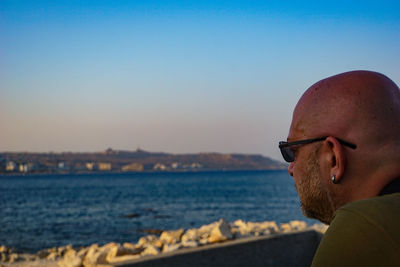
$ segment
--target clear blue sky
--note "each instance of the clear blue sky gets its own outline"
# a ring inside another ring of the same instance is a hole
[[[259,153],[280,160],[277,142],[286,138],[293,108],[305,89],[322,78],[354,69],[366,69],[382,72],[400,85],[400,5],[397,1],[145,1],[10,1],[0,0],[0,151],[100,151],[107,148],[135,150],[138,146],[146,150],[177,153],[190,152]]]

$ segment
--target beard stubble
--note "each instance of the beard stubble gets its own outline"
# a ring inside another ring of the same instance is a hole
[[[326,190],[322,187],[321,180],[319,174],[319,164],[317,160],[317,151],[315,151],[308,159],[306,163],[305,170],[305,174],[298,184],[296,184],[296,189],[299,195],[301,208],[303,214],[307,217],[316,219],[326,224],[330,224],[333,217],[333,213],[331,210],[330,204]]]

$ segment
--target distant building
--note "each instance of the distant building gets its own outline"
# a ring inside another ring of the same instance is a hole
[[[164,164],[158,163],[154,165],[153,170],[156,170],[163,171],[167,170],[167,168]]]
[[[35,169],[35,165],[32,163],[23,163],[19,165],[19,171],[22,172],[26,173],[29,172],[33,171]]]
[[[189,170],[197,170],[202,168],[202,165],[199,163],[190,163],[192,164],[184,165],[183,167],[184,169]]]
[[[202,168],[202,165],[198,163],[192,163],[190,166],[190,168],[194,169],[198,169]]]
[[[17,164],[13,161],[8,161],[6,164],[6,171],[10,172],[17,171]]]
[[[143,171],[144,169],[144,165],[140,163],[133,163],[126,165],[122,166],[121,170],[124,171]]]
[[[88,170],[92,171],[96,170],[96,166],[97,167],[95,163],[93,162],[87,162],[85,165]]]
[[[93,162],[87,162],[85,165],[87,169],[87,170],[92,171],[111,171],[112,167],[111,163],[105,162],[101,162],[97,163]]]
[[[58,170],[62,171],[66,171],[70,170],[70,166],[69,163],[65,162],[60,162],[57,164]]]
[[[111,163],[99,162],[101,163],[96,164],[98,165],[97,167],[99,171],[111,171],[112,167]]]
[[[177,162],[175,162],[171,164],[171,168],[174,169],[182,169],[182,164]]]

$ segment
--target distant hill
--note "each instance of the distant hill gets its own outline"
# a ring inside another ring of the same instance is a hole
[[[0,154],[0,172],[5,173],[31,172],[34,173],[57,173],[105,171],[112,171],[116,172],[125,171],[199,171],[222,170],[264,170],[287,169],[287,164],[277,161],[261,155],[209,153],[185,154],[174,154],[149,152],[144,150],[128,151],[108,149],[102,152],[90,153],[74,153],[70,152],[56,153],[5,152]]]

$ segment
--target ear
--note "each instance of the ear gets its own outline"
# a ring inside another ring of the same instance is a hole
[[[330,153],[328,153],[328,162],[330,170],[330,177],[336,176],[335,177],[336,183],[340,183],[340,182],[344,175],[344,172],[346,164],[346,159],[342,144],[334,137],[330,136],[324,141],[327,146],[328,146]]]

